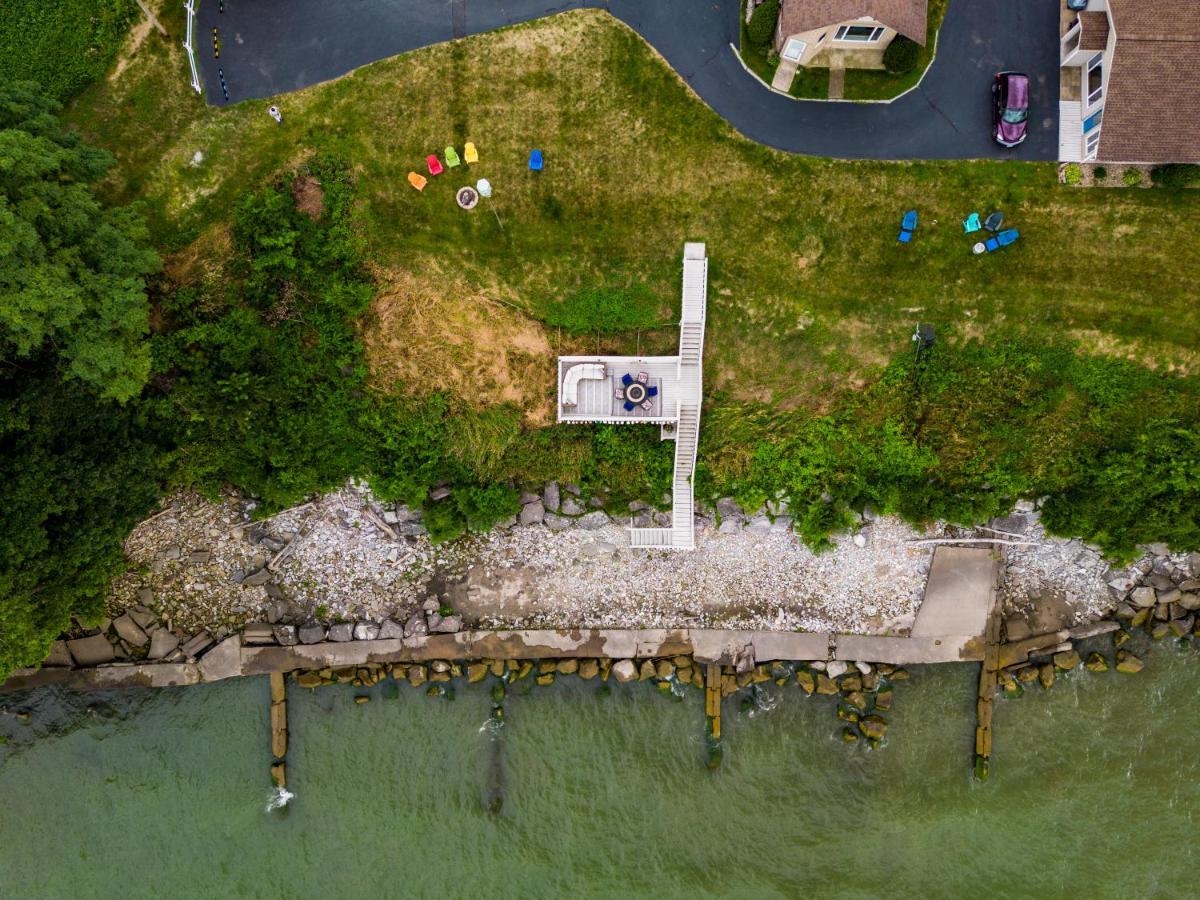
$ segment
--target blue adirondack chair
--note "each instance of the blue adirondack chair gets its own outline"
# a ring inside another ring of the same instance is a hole
[[[531,151],[529,158],[529,169],[533,171],[541,171],[543,168],[543,157],[541,149],[535,149]]]
[[[916,210],[909,210],[903,215],[901,230],[897,240],[901,243],[910,243],[918,223],[918,215]]]
[[[963,222],[964,233],[972,233],[981,229],[981,224],[978,212],[972,212]]]
[[[1019,238],[1019,231],[1013,227],[999,232],[993,237],[988,239],[985,243],[985,247],[988,253],[994,252],[1013,243]]]

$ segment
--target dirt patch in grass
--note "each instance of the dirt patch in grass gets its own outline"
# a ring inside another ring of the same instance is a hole
[[[295,204],[297,210],[307,215],[314,221],[320,218],[324,209],[324,193],[320,182],[310,174],[302,173],[295,177],[292,184],[292,193]]]
[[[233,253],[232,231],[230,224],[224,223],[207,229],[198,239],[180,251],[165,255],[163,259],[163,273],[167,279],[177,284],[211,283],[222,278]]]
[[[153,28],[151,20],[143,14],[132,27],[129,35],[117,58],[114,68],[108,75],[108,82],[116,82],[130,65],[141,46]]]
[[[442,277],[435,286],[431,279],[406,272],[376,271],[379,290],[363,335],[374,380],[384,388],[422,394],[444,389],[477,408],[510,402],[524,409],[524,421],[531,426],[546,425],[553,419],[554,354],[541,324],[461,281]]]

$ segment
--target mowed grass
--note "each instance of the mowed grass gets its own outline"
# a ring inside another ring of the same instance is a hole
[[[216,111],[187,96],[182,55],[170,46],[153,44],[116,82],[97,84],[69,113],[88,139],[110,149],[121,163],[107,187],[115,198],[143,200],[165,249],[183,259],[218,252],[231,205],[245,192],[296,167],[314,153],[334,153],[356,166],[363,203],[363,229],[382,283],[407,285],[385,293],[395,302],[471,303],[476,311],[460,321],[488,324],[487,306],[526,318],[524,348],[547,359],[566,349],[669,350],[675,332],[571,339],[537,323],[545,304],[581,287],[639,281],[677,308],[682,244],[705,240],[711,262],[705,374],[714,412],[726,407],[825,408],[834,390],[867,382],[890,355],[905,348],[916,321],[932,322],[949,341],[1007,332],[1079,338],[1086,347],[1181,371],[1197,370],[1200,203],[1195,192],[1073,189],[1058,185],[1055,165],[994,162],[912,163],[842,162],[785,155],[741,138],[703,104],[638,36],[602,11],[579,11],[379,62],[333,82],[279,97],[285,124],[268,119],[265,100]],[[1002,253],[976,258],[958,222],[970,212],[1002,209],[1023,238]],[[404,179],[409,170],[424,172],[424,156],[470,139],[480,148],[480,165],[443,174],[419,194]],[[454,365],[440,338],[422,343],[422,335],[368,335],[369,344],[401,354],[431,353],[434,365]],[[469,214],[454,205],[454,190],[481,177],[491,180],[496,194]],[[921,213],[916,241],[908,247],[895,242],[900,215],[911,206]],[[532,146],[544,150],[546,171],[529,173],[525,161]],[[363,324],[369,330],[421,317],[378,315]],[[547,404],[553,382],[549,376],[525,403]],[[523,330],[508,320],[484,341]],[[471,380],[449,380],[470,399]]]

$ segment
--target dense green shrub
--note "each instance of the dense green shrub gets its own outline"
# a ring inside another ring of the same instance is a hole
[[[1093,177],[1096,182],[1103,182],[1107,177],[1108,173],[1106,167],[1102,166],[1096,166],[1093,170]]]
[[[753,12],[747,28],[747,35],[752,45],[761,51],[765,51],[772,46],[776,29],[776,25],[779,13],[779,0],[765,0]]]
[[[1082,170],[1078,163],[1070,163],[1063,167],[1063,177],[1064,183],[1070,186],[1074,186],[1080,184],[1082,180]]]
[[[1200,185],[1200,165],[1190,164],[1168,164],[1155,167],[1151,172],[1152,181],[1156,186],[1173,189],[1180,189]]]
[[[1198,452],[1185,446],[1200,430],[1200,381],[1157,374],[1124,361],[1080,355],[1072,346],[1008,339],[950,347],[940,343],[922,366],[907,352],[892,362],[879,380],[864,391],[844,394],[826,415],[768,422],[741,474],[705,490],[731,493],[755,507],[768,497],[788,496],[797,529],[807,543],[819,547],[867,503],[880,512],[896,512],[915,522],[941,519],[968,524],[1008,512],[1017,498],[1049,496],[1047,523],[1060,532],[1093,541],[1115,556],[1128,556],[1136,543],[1165,539],[1181,550],[1200,546]],[[730,439],[744,443],[749,435],[736,431]],[[719,458],[723,447],[709,448]]]
[[[1122,181],[1125,186],[1130,187],[1141,185],[1142,177],[1141,171],[1136,168],[1130,167],[1125,170],[1122,176]]]
[[[134,0],[4,0],[0,17],[0,85],[21,80],[37,81],[47,94],[61,100],[67,99],[107,72],[121,47],[137,9]]]
[[[897,35],[884,51],[883,58],[883,63],[886,70],[894,74],[903,74],[913,71],[918,64],[921,48],[916,42],[902,35]]]
[[[635,282],[629,286],[616,287],[608,286],[585,288],[566,295],[561,301],[549,303],[543,313],[548,325],[561,327],[568,332],[580,334],[614,333],[653,328],[665,324],[668,316],[668,309],[647,286]]]

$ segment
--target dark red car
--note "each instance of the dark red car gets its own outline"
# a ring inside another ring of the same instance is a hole
[[[993,137],[1001,145],[1007,147],[1015,147],[1026,139],[1029,113],[1029,77],[1022,73],[1006,71],[997,74],[992,87],[993,97]]]

